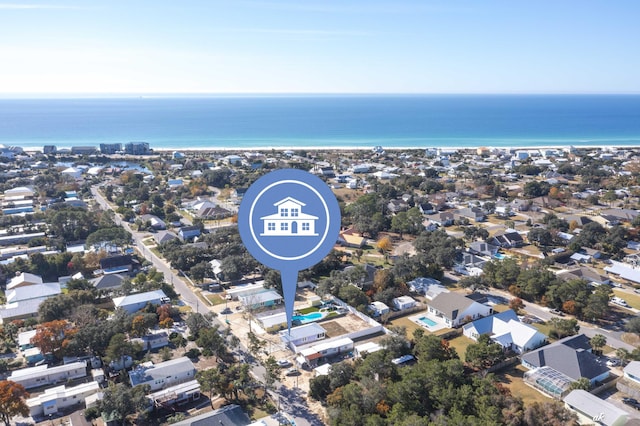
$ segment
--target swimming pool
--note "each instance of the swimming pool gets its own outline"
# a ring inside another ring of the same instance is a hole
[[[497,253],[493,256],[497,259],[501,260],[506,258],[507,256],[501,253]]]
[[[320,319],[324,317],[324,314],[320,312],[313,312],[303,315],[295,315],[291,318],[296,321],[299,321],[304,324],[305,323],[314,321]]]
[[[437,325],[437,323],[429,318],[427,317],[420,317],[418,320],[425,325],[429,327],[432,327]]]

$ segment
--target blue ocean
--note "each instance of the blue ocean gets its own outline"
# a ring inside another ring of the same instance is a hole
[[[153,149],[172,149],[327,148],[367,148],[378,145],[388,148],[462,147],[587,146],[640,146],[640,95],[313,95],[249,96],[169,97],[153,96],[59,99],[0,99],[0,143],[30,149],[52,144],[60,147],[146,140]]]

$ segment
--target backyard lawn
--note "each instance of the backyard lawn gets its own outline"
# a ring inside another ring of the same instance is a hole
[[[535,389],[525,384],[523,378],[524,372],[528,370],[521,365],[518,364],[508,369],[495,374],[496,380],[506,386],[514,396],[522,398],[524,404],[528,406],[535,402],[550,402],[552,399],[544,395]]]
[[[470,344],[475,343],[474,341],[463,335],[458,336],[452,339],[448,340],[450,347],[455,348],[458,355],[463,362],[465,358],[465,353],[467,348]]]

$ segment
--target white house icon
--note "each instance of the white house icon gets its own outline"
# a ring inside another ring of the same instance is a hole
[[[319,217],[303,213],[302,208],[305,204],[291,197],[287,197],[275,203],[277,209],[277,213],[259,218],[263,221],[264,229],[260,236],[318,236],[315,232],[315,222]]]

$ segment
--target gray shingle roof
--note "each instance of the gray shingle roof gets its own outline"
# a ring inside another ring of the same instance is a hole
[[[580,335],[567,337],[556,342],[525,354],[522,357],[523,361],[536,367],[548,366],[566,375],[574,380],[578,380],[582,377],[592,379],[600,375],[609,370],[604,364],[600,363],[596,356],[589,352],[591,348],[585,335],[581,334]]]
[[[462,294],[449,292],[450,293],[439,293],[428,305],[442,313],[448,318],[452,320],[456,319],[459,313],[465,311],[471,304],[476,303]]]

